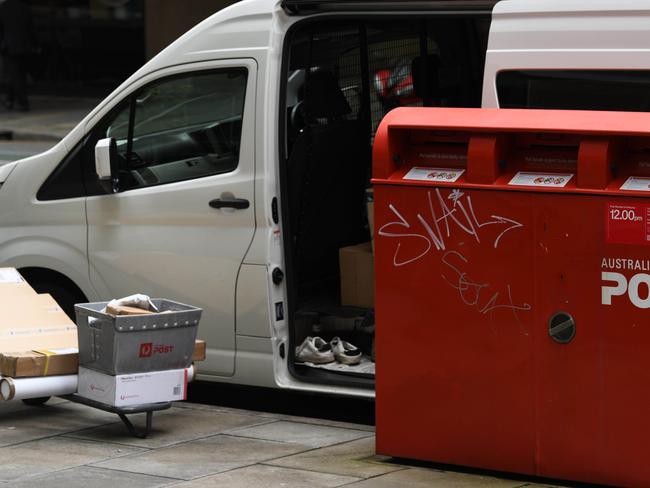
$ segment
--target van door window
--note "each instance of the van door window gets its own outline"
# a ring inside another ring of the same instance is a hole
[[[104,127],[104,137],[115,138],[122,161],[120,165],[120,185],[124,190],[185,180],[233,171],[238,164],[247,74],[246,69],[229,69],[174,77],[153,83],[140,90],[130,99],[130,103]]]
[[[237,167],[238,162],[247,74],[243,68],[216,72],[195,74],[166,80],[148,86],[135,95],[132,105],[132,124],[129,128],[131,136],[126,143],[125,179],[123,188],[127,189],[195,178],[232,171]],[[108,133],[124,136],[123,126],[110,127]]]
[[[579,110],[650,111],[650,71],[632,70],[519,70],[498,72],[496,81],[500,108],[574,109]]]

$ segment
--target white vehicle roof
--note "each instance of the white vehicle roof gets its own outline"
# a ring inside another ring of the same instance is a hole
[[[609,0],[503,0],[495,6],[494,12],[498,14],[514,13],[527,14],[570,13],[576,13],[580,15],[590,12],[608,12],[606,13],[638,11],[645,12],[650,11],[650,3],[646,0],[619,0],[615,1]]]
[[[496,4],[493,13],[489,50],[543,50],[547,51],[556,50],[642,49],[648,49],[650,45],[648,34],[650,27],[648,21],[650,17],[650,2],[645,0],[506,0]]]
[[[217,12],[200,23],[180,37],[150,61],[147,65],[149,71],[161,67],[190,62],[201,61],[206,59],[223,58],[225,52],[268,48],[270,33],[273,27],[271,20],[274,13],[281,12],[281,0],[244,0]]]
[[[483,107],[498,107],[496,80],[499,72],[512,70],[650,70],[650,0],[503,0],[494,7],[486,60],[483,93]]]

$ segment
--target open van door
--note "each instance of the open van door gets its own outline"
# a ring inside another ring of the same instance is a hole
[[[202,67],[168,69],[135,90],[100,122],[101,137],[115,140],[117,148],[117,193],[88,197],[87,202],[89,270],[92,282],[103,298],[119,297],[138,292],[192,304],[204,310],[198,335],[208,342],[208,356],[201,372],[228,377],[234,373],[235,337],[235,289],[238,272],[255,230],[254,201],[254,125],[256,62],[251,59],[204,63]]]

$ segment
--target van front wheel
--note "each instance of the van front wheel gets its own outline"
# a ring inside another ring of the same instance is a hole
[[[18,270],[37,293],[49,293],[74,323],[76,321],[74,307],[75,303],[82,303],[87,302],[87,299],[82,291],[76,285],[72,280],[61,274],[50,270],[39,268],[23,268]]]
[[[51,397],[47,396],[48,397],[40,397],[27,399],[23,399],[22,401],[25,405],[32,406],[40,406],[46,403]]]

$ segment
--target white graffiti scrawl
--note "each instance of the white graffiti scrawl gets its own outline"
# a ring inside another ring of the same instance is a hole
[[[445,200],[440,190],[427,192],[428,215],[416,214],[417,220],[423,230],[417,232],[410,221],[405,218],[394,204],[389,204],[389,208],[397,219],[382,225],[377,233],[381,236],[399,238],[393,260],[394,266],[403,266],[418,260],[426,255],[434,248],[438,251],[447,251],[447,242],[454,232],[460,232],[473,238],[477,243],[481,243],[481,237],[483,229],[489,226],[501,226],[501,232],[496,236],[491,244],[496,249],[502,239],[507,233],[523,227],[521,223],[509,218],[493,214],[487,219],[482,221],[477,218],[471,196],[466,195],[458,189],[452,190]],[[416,252],[407,255],[402,251],[401,238],[417,240],[419,245],[410,246],[411,249],[416,248]]]

